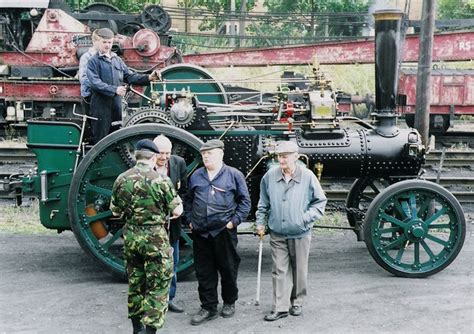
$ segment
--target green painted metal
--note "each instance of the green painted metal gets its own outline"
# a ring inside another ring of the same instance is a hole
[[[194,260],[192,247],[193,245],[193,241],[186,230],[181,230],[180,252],[180,256],[178,265],[177,269],[178,275],[184,276],[188,273],[194,270]]]
[[[113,217],[109,209],[112,186],[118,175],[130,168],[129,150],[139,140],[145,138],[153,139],[157,134],[164,134],[172,140],[175,147],[181,149],[188,165],[193,166],[199,164],[201,158],[199,152],[202,142],[196,137],[182,129],[160,124],[145,124],[124,128],[117,131],[107,137],[92,148],[81,161],[74,175],[71,185],[68,198],[69,208],[69,219],[71,227],[82,248],[113,274],[122,278],[126,277],[122,252],[123,248],[122,233],[123,221]],[[183,254],[182,268],[177,270],[185,270],[191,266],[193,262],[189,257],[189,247],[183,246]],[[107,235],[103,238],[93,231],[92,225],[98,225],[104,227]]]
[[[70,229],[68,218],[68,208],[67,197],[73,174],[74,164],[76,157],[76,149],[79,142],[80,134],[80,127],[76,123],[68,121],[30,121],[28,124],[28,136],[27,145],[36,155],[38,172],[36,176],[30,177],[26,177],[22,180],[24,193],[35,194],[40,200],[39,211],[40,209],[40,222],[47,228],[60,230],[66,230]],[[47,197],[41,196],[41,174],[43,174],[46,180]]]
[[[453,195],[439,185],[430,182],[417,180],[410,180],[397,183],[389,187],[377,196],[368,208],[368,213],[364,224],[365,240],[370,253],[377,263],[390,272],[396,275],[406,277],[425,277],[437,273],[446,267],[455,259],[462,247],[466,234],[465,218],[460,205]]]
[[[157,92],[163,97],[165,92],[170,93],[183,91],[183,89],[187,91],[189,90],[196,95],[197,99],[201,102],[224,104],[228,104],[228,99],[223,86],[213,78],[211,74],[201,67],[189,64],[176,64],[164,68],[160,73],[164,82],[151,82],[151,92]],[[165,109],[164,104],[161,108]]]

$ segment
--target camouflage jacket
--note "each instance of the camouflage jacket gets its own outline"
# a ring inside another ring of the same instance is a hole
[[[168,216],[181,202],[170,179],[165,176],[161,176],[148,165],[139,161],[134,167],[119,175],[113,186],[111,202],[110,207],[115,216],[122,216],[127,224],[140,226],[145,225],[162,225],[167,226],[168,222]]]

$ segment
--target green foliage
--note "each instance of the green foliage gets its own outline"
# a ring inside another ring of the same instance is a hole
[[[470,19],[474,18],[474,0],[440,0],[438,7],[438,19],[466,19],[470,18]]]
[[[360,34],[365,24],[365,16],[368,12],[368,1],[340,0],[267,0],[264,3],[268,10],[269,17],[262,23],[257,26],[250,27],[250,30],[260,33],[267,36],[298,36],[313,37],[356,36]],[[288,17],[277,14],[279,13],[285,13]],[[336,13],[341,13],[341,15],[333,15]]]
[[[23,206],[19,207],[12,205],[0,205],[0,232],[34,234],[52,234],[56,231],[49,230],[42,226],[39,220],[39,204],[37,200],[33,200],[30,206]]]
[[[105,3],[111,5],[115,7],[121,11],[126,13],[130,13],[141,12],[143,8],[149,5],[160,4],[162,0],[102,0],[98,1],[94,0],[66,0],[70,7],[74,9],[79,10],[91,4],[98,3]]]
[[[223,23],[231,18],[229,13],[230,11],[230,1],[226,0],[183,0],[178,2],[178,7],[197,8],[205,8],[209,13],[203,17],[199,17],[202,19],[202,23],[198,26],[201,31],[207,31],[211,30],[218,31]],[[247,11],[251,10],[254,6],[254,0],[247,0],[246,5],[246,9]],[[242,5],[242,0],[236,0],[236,13],[239,13]]]

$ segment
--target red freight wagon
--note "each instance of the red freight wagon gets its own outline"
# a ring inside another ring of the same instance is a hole
[[[455,117],[463,115],[474,115],[474,69],[436,69],[432,69],[431,86],[430,123],[430,130],[433,132],[445,132],[451,125]],[[402,68],[400,72],[399,87],[400,103],[399,112],[405,115],[406,122],[410,126],[414,126],[414,121],[416,98],[416,90],[417,68]]]

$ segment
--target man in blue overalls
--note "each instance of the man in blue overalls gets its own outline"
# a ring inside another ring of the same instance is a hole
[[[127,89],[124,83],[143,85],[147,85],[151,81],[158,80],[160,76],[155,72],[149,75],[143,74],[138,74],[130,71],[121,58],[115,53],[111,51],[114,35],[111,29],[105,28],[97,29],[98,43],[98,52],[89,59],[87,67],[87,74],[92,92],[90,106],[90,112],[92,116],[99,119],[91,123],[94,143],[96,143],[109,134],[112,122],[121,120],[121,110],[122,98],[125,94]]]

